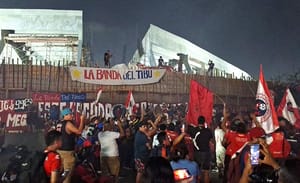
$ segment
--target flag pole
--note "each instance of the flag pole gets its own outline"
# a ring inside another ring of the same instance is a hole
[[[218,95],[214,93],[215,96],[224,104],[225,104],[225,101]]]
[[[97,91],[96,98],[92,103],[92,108],[94,106],[99,102],[101,94],[102,94],[103,89],[101,86]]]

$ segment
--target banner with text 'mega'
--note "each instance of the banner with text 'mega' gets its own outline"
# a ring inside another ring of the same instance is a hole
[[[164,69],[142,69],[138,70],[124,69],[112,69],[100,68],[80,67],[70,67],[70,71],[72,80],[80,81],[81,82],[93,84],[112,85],[135,85],[155,83],[159,81],[165,73],[167,71]]]

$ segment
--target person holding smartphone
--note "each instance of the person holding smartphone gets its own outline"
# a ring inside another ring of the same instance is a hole
[[[253,144],[251,145],[250,146],[250,159],[251,165],[253,165],[254,166],[259,164],[260,147],[260,145],[258,144]]]
[[[195,161],[191,161],[189,156],[188,155],[188,150],[185,144],[179,144],[174,150],[171,154],[171,161],[170,163],[174,171],[175,179],[176,181],[176,176],[178,181],[180,178],[185,179],[192,177],[191,183],[196,183],[200,182],[200,176],[201,172],[196,162]]]
[[[258,165],[263,164],[271,166],[273,168],[274,174],[278,174],[276,175],[278,178],[279,174],[278,173],[280,169],[280,167],[279,165],[272,156],[268,149],[267,144],[263,141],[259,141],[259,143],[257,144],[252,144],[254,155],[251,155],[251,151],[252,152],[250,149],[250,157],[248,157],[241,177],[239,183],[246,183],[251,182],[251,176],[250,176],[253,172],[253,167]],[[262,159],[258,158],[258,164],[256,159],[257,153],[259,154],[260,152],[263,156],[263,158]],[[258,153],[256,150],[258,145],[259,148],[260,146]],[[251,156],[255,156],[254,160],[250,158],[254,158]]]

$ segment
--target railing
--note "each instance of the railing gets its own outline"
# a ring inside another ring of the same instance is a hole
[[[32,93],[36,92],[81,93],[87,93],[87,98],[93,100],[99,87],[103,87],[103,93],[101,96],[101,100],[105,102],[124,103],[128,90],[133,90],[135,100],[138,101],[161,102],[172,103],[181,103],[188,102],[189,98],[189,90],[190,80],[193,79],[210,89],[215,95],[215,104],[221,104],[223,100],[234,108],[241,109],[246,109],[253,106],[255,102],[255,97],[257,86],[257,81],[247,81],[239,79],[232,79],[221,77],[213,77],[191,74],[186,74],[175,72],[167,72],[160,82],[153,84],[134,86],[108,86],[89,84],[72,81],[70,75],[68,67],[64,62],[58,62],[57,65],[53,64],[42,65],[37,63],[34,64],[30,63],[25,64],[10,64],[2,63],[0,66],[0,95],[2,99],[20,98],[25,97],[30,97]]]

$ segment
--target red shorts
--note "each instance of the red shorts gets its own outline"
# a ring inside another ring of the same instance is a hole
[[[135,164],[137,172],[142,173],[144,172],[145,167],[145,163],[141,161],[143,160],[139,159],[135,159]]]

